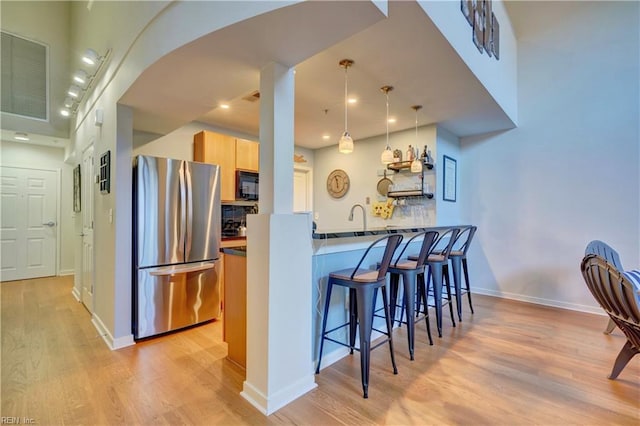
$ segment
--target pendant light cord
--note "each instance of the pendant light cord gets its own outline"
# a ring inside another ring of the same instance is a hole
[[[347,74],[348,66],[345,66],[345,132],[348,132],[348,118],[347,114],[348,104],[348,81]]]
[[[390,150],[389,141],[389,99],[388,90],[386,93],[386,149]]]
[[[416,108],[415,111],[415,126],[416,144],[416,148],[418,145],[417,146],[418,140],[418,108]]]

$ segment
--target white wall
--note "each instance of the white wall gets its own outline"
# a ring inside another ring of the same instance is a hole
[[[294,155],[299,155],[304,157],[305,162],[296,163],[295,165],[299,165],[313,169],[315,156],[315,151],[310,149],[297,146],[294,146]]]
[[[460,10],[460,1],[448,1],[418,0],[419,4],[462,59],[513,122],[518,124],[517,89],[517,66],[518,48],[509,17],[501,0],[492,0],[492,9],[499,23],[500,41],[500,59],[496,60],[485,53],[480,53],[472,40],[472,28]]]
[[[48,49],[48,96],[52,101],[53,109],[48,111],[48,120],[36,120],[5,113],[0,114],[3,129],[22,131],[26,126],[32,133],[52,135],[61,138],[68,138],[69,130],[69,120],[59,115],[56,106],[60,106],[67,95],[65,91],[70,81],[69,59],[70,53],[68,46],[70,34],[70,2],[56,1],[45,2],[37,1],[8,1],[2,2],[0,18],[2,30],[46,45]],[[62,80],[62,85],[58,84]]]
[[[465,198],[464,217],[478,226],[477,239],[470,252],[472,285],[476,290],[526,300],[578,309],[598,310],[580,275],[579,266],[586,244],[593,239],[603,239],[619,251],[624,265],[628,268],[640,267],[639,248],[639,90],[639,4],[635,2],[580,2],[576,7],[544,2],[545,8],[556,8],[557,21],[539,24],[537,32],[522,37],[519,41],[518,86],[520,126],[510,131],[462,140],[462,188],[469,194]]]
[[[94,2],[89,10],[84,3],[74,2],[71,7],[73,27],[71,49],[79,55],[88,45],[102,53],[111,48],[112,52],[102,77],[93,92],[79,110],[72,125],[72,138],[77,156],[92,137],[96,140],[96,155],[111,150],[112,189],[110,194],[96,196],[95,213],[95,257],[101,261],[95,263],[94,323],[98,325],[108,344],[115,349],[132,343],[131,326],[131,168],[133,140],[132,113],[128,108],[116,105],[141,72],[166,53],[195,39],[232,23],[281,6],[281,3],[261,2],[244,3],[232,2]],[[104,124],[98,129],[93,124],[91,118],[98,107],[104,110]],[[113,22],[117,22],[122,31],[113,32]],[[122,124],[132,126],[127,131]],[[112,211],[113,221],[109,219]]]
[[[360,210],[356,211],[353,223],[347,220],[352,206],[357,203],[364,205],[367,215],[368,228],[381,227],[388,225],[436,225],[435,201],[424,198],[412,202],[408,206],[396,208],[391,219],[386,220],[372,215],[372,206],[365,204],[368,196],[371,203],[387,199],[377,194],[377,182],[383,178],[382,171],[386,168],[380,161],[380,156],[386,145],[386,135],[354,141],[354,152],[350,154],[340,154],[336,145],[316,150],[314,156],[314,216],[319,230],[359,229],[363,226]],[[342,199],[331,199],[326,189],[326,178],[333,169],[344,169],[350,177],[351,187]],[[401,150],[404,156],[409,145],[416,146],[415,128],[390,134],[390,146]],[[436,156],[436,126],[424,126],[419,129],[418,137],[420,150],[427,144],[431,149]],[[397,179],[392,172],[388,172],[387,177]]]
[[[60,254],[57,269],[59,274],[63,275],[74,274],[74,242],[78,233],[74,230],[73,193],[73,166],[64,163],[64,148],[55,148],[29,144],[7,141],[3,140],[1,146],[0,164],[7,166],[31,168],[37,168],[60,171],[60,179],[58,183],[60,190],[60,216],[59,220],[60,240],[58,244]]]
[[[160,135],[155,139],[133,149],[133,155],[144,155],[157,156],[185,160],[189,161],[193,160],[193,136],[201,131],[205,130],[224,134],[243,139],[258,141],[256,136],[221,128],[203,123],[195,121],[183,126],[164,136]]]
[[[459,138],[442,127],[437,127],[437,150],[434,154],[436,163],[435,167],[437,179],[436,195],[437,213],[437,225],[442,226],[468,224],[463,218],[461,213],[463,200],[468,193],[460,182],[460,173],[464,166],[461,154]],[[444,154],[456,160],[457,169],[456,188],[456,202],[446,201],[442,198],[444,193],[443,159]]]

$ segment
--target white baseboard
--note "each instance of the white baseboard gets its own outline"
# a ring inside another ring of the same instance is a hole
[[[321,366],[321,370],[322,370],[337,362],[343,358],[349,355],[349,349],[345,347],[338,347],[337,349],[329,353],[324,353],[322,357]],[[317,366],[317,360],[316,362],[316,368]]]
[[[81,301],[80,294],[77,288],[75,287],[74,286],[71,292],[71,293],[78,303],[79,302]]]
[[[243,397],[264,415],[270,415],[286,405],[296,399],[318,386],[315,382],[315,376],[311,374],[269,396],[265,395],[255,387],[245,380],[243,386],[243,391],[239,394]]]
[[[507,299],[520,301],[535,304],[583,312],[606,316],[605,312],[599,307],[588,306],[579,304],[562,302],[554,300],[535,297],[486,289],[472,288],[473,293],[474,293]]]
[[[73,275],[75,274],[75,270],[73,269],[69,269],[67,270],[61,270],[58,272],[58,276],[64,276]]]
[[[135,343],[134,339],[132,334],[115,339],[113,337],[107,328],[99,317],[94,313],[92,316],[92,323],[99,333],[107,345],[111,350],[115,350],[134,345]]]

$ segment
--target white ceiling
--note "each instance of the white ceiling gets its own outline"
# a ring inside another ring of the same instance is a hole
[[[349,107],[349,130],[356,141],[385,132],[385,98],[379,87],[390,84],[396,88],[390,94],[390,115],[397,118],[397,123],[389,125],[392,132],[414,127],[416,116],[410,105],[423,104],[418,116],[419,125],[438,123],[459,136],[475,134],[514,127],[509,119],[464,64],[424,13],[415,2],[395,1],[389,3],[389,18],[385,17],[367,2],[305,2],[268,14],[259,16],[211,34],[169,54],[145,71],[120,101],[134,107],[134,126],[136,130],[163,135],[194,120],[257,137],[259,122],[259,102],[252,103],[242,99],[259,88],[260,68],[269,60],[274,60],[296,69],[295,140],[297,145],[314,149],[335,144],[344,128],[344,71],[337,63],[344,58],[354,59],[355,65],[348,70],[350,96],[358,99],[358,103]],[[549,7],[557,2],[505,2],[517,35],[541,28],[559,7]],[[57,147],[68,140],[32,133],[28,125],[20,131],[28,132],[36,143]],[[14,132],[2,130],[2,140],[12,140]],[[226,111],[216,106],[221,102],[228,102],[232,107]],[[324,134],[330,134],[328,141],[321,138]]]
[[[312,149],[335,144],[344,128],[344,70],[339,65],[340,59],[349,58],[356,62],[348,71],[349,95],[359,101],[349,108],[349,131],[355,140],[386,133],[385,97],[380,88],[385,85],[395,86],[390,95],[390,115],[398,120],[389,127],[391,132],[415,126],[415,115],[411,105],[424,105],[418,115],[419,125],[438,123],[460,137],[514,127],[512,122],[470,71],[422,10],[415,2],[391,2],[388,19],[370,8],[358,10],[359,23],[353,22],[354,13],[342,14],[316,2],[306,2],[251,19],[213,33],[171,53],[146,70],[120,101],[135,108],[134,124],[135,130],[164,134],[191,121],[197,121],[257,137],[259,130],[259,103],[242,99],[259,89],[260,68],[268,61],[274,59],[288,66],[296,66],[295,144]],[[366,29],[345,39],[337,29],[358,26]],[[224,110],[217,105],[223,101],[231,107]],[[333,3],[343,9],[345,2]],[[333,35],[335,40],[327,40],[327,34]],[[325,134],[331,135],[327,141],[321,137]],[[350,2],[355,8],[362,2]],[[339,16],[350,17],[338,21]]]

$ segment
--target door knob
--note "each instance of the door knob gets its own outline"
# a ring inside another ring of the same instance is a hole
[[[48,227],[52,227],[56,225],[56,223],[52,221],[48,221],[50,222],[43,223],[43,225]]]

